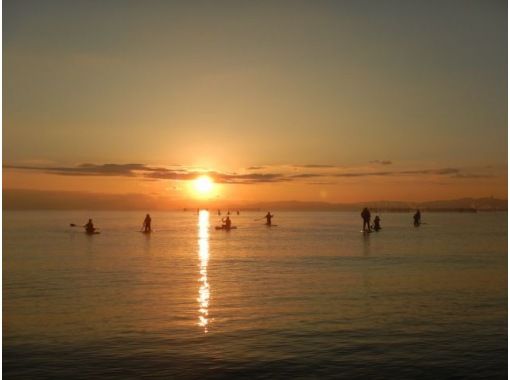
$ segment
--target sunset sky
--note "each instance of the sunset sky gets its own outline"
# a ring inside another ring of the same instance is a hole
[[[287,200],[346,202],[385,200],[414,201],[468,197],[507,197],[507,2],[494,0],[398,1],[93,1],[3,0],[3,161],[4,189],[21,189],[121,194],[130,193],[161,197],[178,206],[194,199],[241,202]],[[216,183],[201,193],[193,180],[204,172]]]

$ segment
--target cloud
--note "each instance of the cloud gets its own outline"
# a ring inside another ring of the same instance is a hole
[[[4,168],[40,171],[53,174],[76,176],[126,176],[131,177],[136,176],[136,172],[150,170],[154,170],[153,168],[149,168],[142,164],[104,164],[100,165],[85,163],[86,164],[81,164],[75,167],[50,167],[28,166],[4,165]]]
[[[456,174],[451,176],[451,178],[466,179],[473,179],[488,178],[492,178],[496,177],[494,175],[484,174],[464,174],[458,173]]]
[[[389,165],[392,165],[392,161],[388,160],[373,160],[371,161],[368,162],[372,164]]]
[[[232,174],[213,172],[206,173],[218,183],[243,184],[265,183],[284,182],[289,181],[291,179],[282,174],[276,173],[263,173],[241,174]]]
[[[452,168],[444,168],[440,169],[419,170],[410,170],[398,172],[405,175],[414,174],[430,174],[443,175],[456,174],[460,172],[460,169]]]
[[[350,172],[333,174],[332,176],[339,177],[357,177],[380,176],[396,176],[419,175],[445,175],[458,174],[460,171],[460,169],[452,168],[443,168],[439,169],[414,170],[396,171],[386,171],[364,172]]]
[[[393,175],[396,173],[394,172],[351,172],[349,173],[341,173],[333,174],[333,176],[338,177],[359,177],[378,176],[382,176]]]
[[[111,176],[137,178],[145,180],[166,180],[187,181],[196,179],[199,175],[209,175],[216,183],[232,184],[280,183],[310,179],[318,179],[345,178],[419,176],[441,176],[460,179],[473,178],[486,178],[493,177],[492,175],[463,173],[457,168],[447,168],[393,171],[347,171],[338,173],[324,172],[313,172],[313,170],[300,174],[279,172],[267,173],[233,173],[214,171],[200,170],[196,168],[172,167],[154,167],[139,163],[119,164],[97,164],[85,163],[73,167],[53,166],[3,165],[7,169],[29,170],[64,176]],[[330,167],[325,165],[308,165],[308,169]],[[265,168],[257,166],[253,171]]]
[[[214,171],[192,170],[186,169],[172,169],[160,167],[151,167],[144,164],[135,163],[129,164],[91,164],[87,163],[78,165],[74,167],[63,167],[59,166],[51,167],[30,166],[16,165],[4,165],[4,168],[8,169],[29,170],[42,172],[51,174],[69,176],[107,176],[130,177],[140,177],[147,180],[154,180],[158,179],[169,180],[193,180],[201,175],[209,175],[216,183],[247,184],[277,182],[291,181],[291,178],[279,173],[251,173],[245,174],[229,173],[225,173]]]
[[[318,168],[316,169],[325,168],[335,168],[337,167],[333,165],[321,164],[305,164],[301,165],[291,165],[295,168]]]
[[[314,173],[301,173],[303,174],[299,174],[291,175],[290,178],[306,178],[323,177],[327,176],[329,175]]]
[[[267,168],[264,166],[251,166],[247,168],[245,169],[247,170],[261,170]]]
[[[213,171],[187,171],[179,170],[179,171],[161,168],[155,170],[151,170],[142,174],[146,177],[156,179],[179,180],[192,180],[201,175],[206,175],[212,178],[216,183],[235,184],[250,184],[257,183],[280,182],[286,181],[290,180],[282,174],[266,173],[252,173],[246,174],[228,173],[224,173]]]

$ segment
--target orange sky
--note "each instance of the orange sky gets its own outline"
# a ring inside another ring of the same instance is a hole
[[[157,195],[176,205],[195,200],[242,201],[306,200],[336,202],[388,200],[418,201],[467,197],[507,197],[507,71],[506,8],[504,2],[471,1],[469,6],[455,2],[368,2],[298,2],[291,7],[284,0],[265,3],[197,2],[112,2],[76,2],[4,1],[4,72],[3,159],[4,189],[21,189]],[[190,183],[202,172],[209,172],[217,183],[211,193],[198,196]]]

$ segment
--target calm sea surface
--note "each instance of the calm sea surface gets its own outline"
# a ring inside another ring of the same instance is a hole
[[[3,212],[3,371],[6,379],[177,378],[318,378],[372,379],[385,378],[507,378],[507,213],[423,213],[421,228],[412,227],[412,214],[381,213],[383,231],[366,235],[360,232],[362,223],[359,213],[278,212],[273,220],[279,227],[268,228],[255,219],[265,213],[243,213],[231,216],[238,229],[228,232],[214,230],[219,218],[211,213],[152,213],[154,232],[150,237],[138,232],[145,214],[128,212]],[[102,233],[90,237],[68,223],[84,224],[90,216]]]

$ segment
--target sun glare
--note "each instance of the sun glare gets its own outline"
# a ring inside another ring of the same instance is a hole
[[[213,182],[211,178],[207,176],[203,175],[195,179],[194,184],[194,188],[197,193],[204,196],[209,195],[213,189]]]

